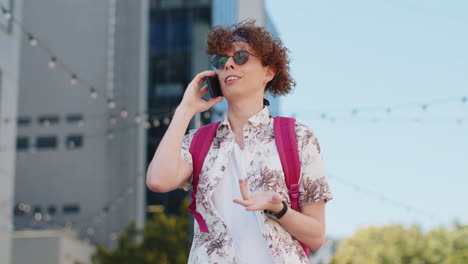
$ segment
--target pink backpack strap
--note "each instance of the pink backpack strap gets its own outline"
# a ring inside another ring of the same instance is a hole
[[[196,207],[196,195],[198,187],[199,177],[205,158],[210,148],[212,142],[216,134],[217,129],[221,121],[203,126],[198,129],[193,136],[189,150],[192,156],[193,166],[193,175],[192,184],[191,203],[188,208],[188,209],[194,216],[200,228],[200,231],[208,233],[209,231],[205,221],[200,213],[197,212]]]
[[[299,211],[298,201],[299,193],[299,182],[301,169],[295,129],[295,119],[293,118],[276,116],[274,120],[274,132],[275,140],[284,172],[286,185],[288,187],[292,210]],[[304,244],[300,242],[303,249],[307,256],[309,256],[309,249]]]

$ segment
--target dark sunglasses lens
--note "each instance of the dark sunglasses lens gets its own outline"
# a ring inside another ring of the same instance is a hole
[[[224,55],[216,55],[212,61],[212,65],[217,69],[219,69],[223,68],[227,61],[227,57]]]
[[[239,50],[241,51],[236,51],[234,54],[233,59],[236,64],[241,65],[245,64],[248,60],[249,58],[249,54],[248,52],[244,50]]]

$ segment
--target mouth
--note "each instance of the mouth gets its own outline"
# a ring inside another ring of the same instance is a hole
[[[233,83],[242,78],[236,75],[230,75],[226,77],[224,81],[225,81],[225,84],[229,84],[228,85]]]

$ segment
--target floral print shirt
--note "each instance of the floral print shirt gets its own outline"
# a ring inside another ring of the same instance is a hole
[[[240,263],[236,258],[233,242],[225,224],[217,212],[211,198],[217,185],[224,176],[231,152],[235,144],[235,138],[226,114],[219,126],[203,165],[200,174],[197,195],[197,210],[204,218],[209,229],[209,233],[200,232],[197,222],[194,220],[194,236],[189,257],[188,263]],[[267,106],[250,118],[243,128],[244,142],[244,151],[247,161],[246,167],[250,193],[269,191],[277,192],[291,206],[280,159],[275,142],[273,126],[274,118],[270,115]],[[296,122],[296,136],[301,167],[301,174],[299,184],[299,207],[321,200],[330,201],[332,197],[322,163],[322,158],[318,141],[312,130],[305,125]],[[277,221],[267,216],[261,211],[257,211],[259,222],[265,242],[270,251],[275,263],[310,263],[298,241],[291,236]],[[192,164],[192,158],[189,150],[190,144],[196,129],[192,129],[184,138],[180,157]],[[191,179],[180,187],[187,190],[191,187]]]

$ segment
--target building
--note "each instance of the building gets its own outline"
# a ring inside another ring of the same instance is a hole
[[[45,264],[91,264],[92,260],[91,259],[95,249],[94,245],[78,239],[75,233],[64,230],[30,230],[26,231],[20,231],[14,232],[12,242],[12,264],[22,264],[26,263]]]
[[[45,0],[41,1],[24,1],[24,5],[16,5],[20,1],[14,1],[16,7],[21,8],[24,40],[20,43],[15,41],[20,56],[17,78],[19,82],[15,199],[15,230],[39,229],[44,230],[61,228],[65,226],[77,232],[79,238],[110,246],[114,245],[118,234],[130,221],[135,220],[138,227],[143,227],[144,221],[146,128],[141,120],[146,113],[147,70],[148,2],[116,0],[98,1],[87,0],[77,1],[64,1]],[[15,25],[13,31],[22,29]]]
[[[0,177],[2,180],[0,186],[0,263],[10,263],[11,259],[11,240],[10,236],[13,229],[13,225],[12,210],[14,202],[14,183],[16,152],[15,144],[16,138],[16,130],[17,106],[19,86],[20,46],[20,42],[22,38],[21,32],[13,28],[11,17],[22,18],[21,9],[23,1],[19,0],[14,2],[7,0],[0,0],[0,105]]]
[[[205,53],[207,35],[211,27],[211,0],[185,1],[161,0],[152,0],[150,8],[149,86],[148,93],[148,109],[151,119],[152,126],[148,131],[147,165],[151,162],[158,145],[166,131],[174,111],[181,101],[186,87],[197,73],[207,69],[211,69],[209,57]],[[146,197],[148,209],[147,218],[152,215],[151,209],[153,205],[164,205],[167,214],[175,214],[179,212],[182,199],[187,196],[187,192],[176,190],[165,194],[152,192],[148,188]],[[195,116],[189,128],[190,129],[210,122],[210,112]]]

